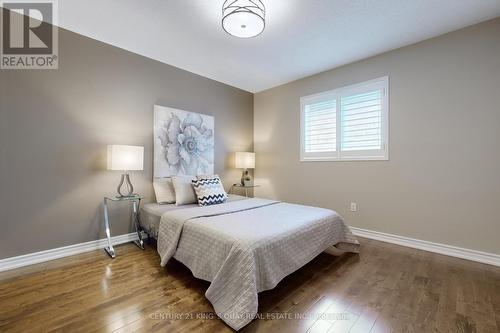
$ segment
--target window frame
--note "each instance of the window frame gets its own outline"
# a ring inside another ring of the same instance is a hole
[[[300,99],[300,162],[343,161],[389,161],[389,77],[385,76],[379,78],[347,86],[320,93],[302,97]],[[341,151],[342,141],[342,131],[341,98],[347,95],[360,94],[378,89],[382,89],[382,95],[381,125],[382,137],[382,149],[378,150],[367,150],[345,151]],[[305,109],[306,105],[332,99],[336,100],[336,152],[309,153],[305,152]]]

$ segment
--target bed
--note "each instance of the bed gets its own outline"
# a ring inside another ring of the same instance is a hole
[[[198,207],[198,204],[190,204],[178,206],[174,204],[147,203],[147,204],[142,205],[140,212],[140,216],[141,227],[144,232],[151,238],[158,240],[158,233],[160,222],[162,215],[168,212],[181,209],[192,208]],[[228,196],[228,202],[232,201],[243,200],[247,198],[242,196],[230,194]]]
[[[141,228],[157,240],[157,248],[163,267],[172,257],[181,262],[189,268],[195,277],[211,282],[205,295],[212,304],[218,316],[232,328],[238,330],[254,319],[258,309],[258,293],[273,288],[285,277],[303,266],[325,250],[333,250],[339,252],[359,252],[359,244],[340,215],[331,210],[256,198],[246,198],[232,195],[226,203],[204,207],[193,205],[178,206],[172,205],[146,204],[141,209]]]

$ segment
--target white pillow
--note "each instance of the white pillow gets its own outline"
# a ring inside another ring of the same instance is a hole
[[[155,193],[157,203],[162,204],[170,204],[176,202],[176,197],[172,181],[172,178],[159,178],[153,180],[153,185]]]
[[[172,181],[175,192],[176,201],[175,202],[177,206],[181,205],[197,203],[197,197],[194,188],[192,184],[192,180],[197,178],[193,176],[172,176]]]

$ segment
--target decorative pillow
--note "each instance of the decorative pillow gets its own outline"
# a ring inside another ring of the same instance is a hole
[[[176,198],[174,189],[172,181],[172,178],[159,178],[153,180],[153,185],[155,193],[157,203],[162,204],[170,204],[176,202]]]
[[[199,176],[196,180],[192,180],[193,186],[197,196],[199,206],[206,206],[224,203],[228,197],[228,196],[223,187],[222,183],[220,179],[217,175],[212,176]]]
[[[197,197],[195,192],[191,181],[196,178],[192,176],[173,176],[172,181],[175,193],[175,199],[176,197],[175,203],[177,206],[181,205],[197,203]]]

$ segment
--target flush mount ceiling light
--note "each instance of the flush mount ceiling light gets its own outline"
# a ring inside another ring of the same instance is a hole
[[[223,14],[222,23],[223,29],[230,35],[241,38],[247,38],[254,37],[262,33],[265,27],[265,7],[261,0],[226,0],[223,5],[222,14]]]

